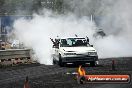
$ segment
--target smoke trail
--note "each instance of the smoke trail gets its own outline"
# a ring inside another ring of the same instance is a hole
[[[77,16],[72,15],[66,16],[57,16],[55,15],[51,12],[48,11],[42,15],[37,15],[36,13],[33,17],[33,19],[29,20],[21,18],[21,19],[15,21],[14,25],[15,33],[19,39],[20,40],[28,47],[32,47],[35,52],[38,58],[39,58],[38,61],[43,64],[52,64],[51,54],[52,42],[50,41],[50,37],[53,38],[55,38],[58,34],[60,37],[69,36],[74,36],[74,34],[79,34],[77,35],[82,36],[86,35],[92,38],[92,34],[93,35],[96,28],[94,23],[90,22],[88,17],[83,17],[79,19],[75,17]]]
[[[119,57],[132,56],[131,52],[132,48],[131,46],[132,42],[132,35],[131,37],[132,29],[131,31],[132,27],[131,25],[132,21],[132,16],[131,18],[132,11],[131,13],[132,5],[131,7],[132,1],[130,0],[94,0],[81,0],[83,1],[78,0],[74,0],[70,1],[71,0],[65,0],[66,4],[73,9],[71,11],[76,14],[80,16],[87,16],[91,15],[91,14],[95,16],[95,20],[99,28],[103,29],[107,36],[102,39],[98,39],[94,40],[94,44],[99,53],[99,57],[104,57],[102,58],[109,57]]]
[[[131,28],[132,28],[131,24],[132,20],[131,14],[132,14],[131,10],[132,8],[131,4],[132,2],[131,0],[117,0],[116,2],[113,0],[102,0],[99,2],[95,2],[96,0],[93,3],[93,0],[84,0],[80,2],[81,1],[72,0],[70,3],[70,1],[65,4],[72,5],[73,6],[69,7],[74,12],[71,14],[61,15],[57,15],[49,11],[42,11],[43,14],[40,15],[36,14],[33,17],[33,19],[29,20],[22,18],[18,20],[15,21],[14,25],[15,33],[20,40],[27,46],[33,48],[37,56],[40,63],[46,64],[50,64],[52,63],[52,59],[50,57],[51,49],[52,45],[49,39],[50,37],[55,38],[58,34],[60,37],[67,36],[74,36],[74,34],[85,37],[86,35],[89,36],[90,40],[97,50],[100,58],[115,57],[121,57],[132,56],[131,52],[132,50],[131,43],[132,45],[132,38],[131,34],[132,32]],[[91,15],[92,14],[95,16],[100,16],[100,19],[98,24],[97,22],[98,27],[103,29],[107,35],[106,37],[97,39],[94,38],[93,35],[96,32],[97,28],[94,22],[89,21],[89,15]]]
[[[104,12],[105,14],[100,21],[100,27],[104,29],[104,30],[107,34],[108,35],[107,37],[103,39],[97,40],[95,46],[96,44],[96,46],[100,52],[99,53],[101,57],[127,57],[132,56],[131,52],[132,50],[131,43],[132,45],[132,38],[131,34],[132,32],[131,28],[132,30],[131,22],[132,24],[132,19],[131,15],[132,13],[131,11],[132,7],[131,5],[132,1],[130,0],[118,0],[115,2],[112,0],[110,0],[109,5],[111,6],[104,6],[104,8],[106,8]],[[105,0],[101,2],[108,5],[108,1],[107,3]],[[105,50],[105,54],[104,52]],[[102,45],[99,45],[100,44]]]

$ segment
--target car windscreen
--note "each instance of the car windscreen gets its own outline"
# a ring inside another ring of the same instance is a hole
[[[90,46],[90,45],[85,38],[68,38],[66,39],[61,39],[60,46],[63,47],[72,47],[85,46]]]

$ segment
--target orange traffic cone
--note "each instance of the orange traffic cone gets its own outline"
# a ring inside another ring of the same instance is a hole
[[[30,88],[28,80],[28,76],[27,76],[24,84],[24,88]]]

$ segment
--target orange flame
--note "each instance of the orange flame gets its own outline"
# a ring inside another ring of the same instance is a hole
[[[85,76],[86,74],[85,70],[83,69],[81,65],[80,65],[78,69],[78,72],[79,76]]]

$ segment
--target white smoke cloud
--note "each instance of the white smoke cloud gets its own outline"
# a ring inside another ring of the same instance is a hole
[[[104,29],[104,30],[108,36],[103,39],[97,40],[96,43],[96,47],[97,47],[99,51],[99,55],[102,57],[128,57],[132,56],[131,52],[132,50],[131,43],[132,45],[132,24],[131,26],[132,20],[132,16],[131,18],[132,13],[131,11],[132,7],[132,5],[131,7],[132,1],[130,0],[117,0],[116,2],[113,0],[109,0],[110,2],[105,1],[107,0],[102,0],[102,3],[106,5],[104,5],[105,10],[104,10],[102,19],[100,21],[100,27]],[[100,44],[102,45],[99,45]]]
[[[102,39],[97,39],[93,41],[94,45],[98,51],[99,57],[103,58],[114,57],[121,57],[132,56],[131,52],[132,48],[131,46],[132,42],[132,34],[131,36],[132,30],[132,25],[131,27],[132,19],[132,11],[131,13],[132,5],[131,6],[132,2],[131,0],[80,0],[75,0],[69,1],[71,0],[65,0],[66,4],[67,4],[70,6],[71,6],[73,13],[74,13],[80,16],[90,16],[91,14],[95,16],[95,19],[99,28],[103,29],[104,31],[107,35],[107,37],[105,37]]]
[[[132,42],[127,39],[123,37],[118,37],[113,35],[109,35],[111,36],[108,36],[102,39],[97,40],[94,45],[95,45],[96,48],[98,52],[99,56],[99,57],[103,58],[107,58],[120,57],[131,57],[132,56],[131,52],[132,50],[131,46]]]
[[[34,14],[33,19],[29,20],[22,18],[15,21],[14,25],[15,33],[20,40],[27,46],[33,48],[38,58],[39,58],[38,61],[43,64],[52,64],[51,53],[52,44],[49,38],[55,38],[58,34],[60,37],[69,36],[74,36],[74,34],[77,34],[84,37],[87,36],[90,38],[90,42],[94,45],[98,52],[100,58],[117,57],[123,57],[132,56],[131,52],[132,50],[132,46],[131,48],[132,42],[132,38],[131,34],[132,32],[131,28],[132,28],[131,24],[132,20],[131,14],[132,14],[131,10],[132,8],[131,4],[131,0],[119,0],[115,2],[113,1],[115,0],[111,0],[105,1],[107,0],[101,0],[101,3],[100,1],[98,6],[96,2],[96,5],[94,5],[98,7],[93,7],[90,9],[91,8],[85,4],[91,4],[90,0],[83,0],[82,2],[78,2],[74,0],[71,2],[78,3],[77,6],[75,3],[73,14],[61,15],[57,15],[49,11],[47,11],[43,10],[41,14],[42,15]],[[106,37],[97,39],[93,38],[93,34],[94,34],[97,28],[94,22],[91,22],[88,16],[91,14],[91,11],[96,11],[93,14],[96,16],[101,16],[101,20],[99,20],[99,28],[103,29],[107,35]],[[81,16],[77,16],[80,15],[81,13]]]
[[[24,19],[22,18],[15,21],[14,26],[15,33],[18,38],[28,47],[32,47],[35,52],[37,57],[38,57],[38,61],[43,64],[52,64],[51,53],[52,46],[52,42],[50,41],[50,37],[53,38],[55,38],[58,34],[60,37],[75,36],[73,35],[78,34],[80,36],[86,36],[86,35],[92,38],[92,34],[93,35],[96,28],[94,23],[90,21],[88,17],[76,18],[77,17],[73,15],[65,16],[57,16],[52,14],[54,13],[49,13],[49,11],[42,15],[39,15],[35,14],[31,20]]]

